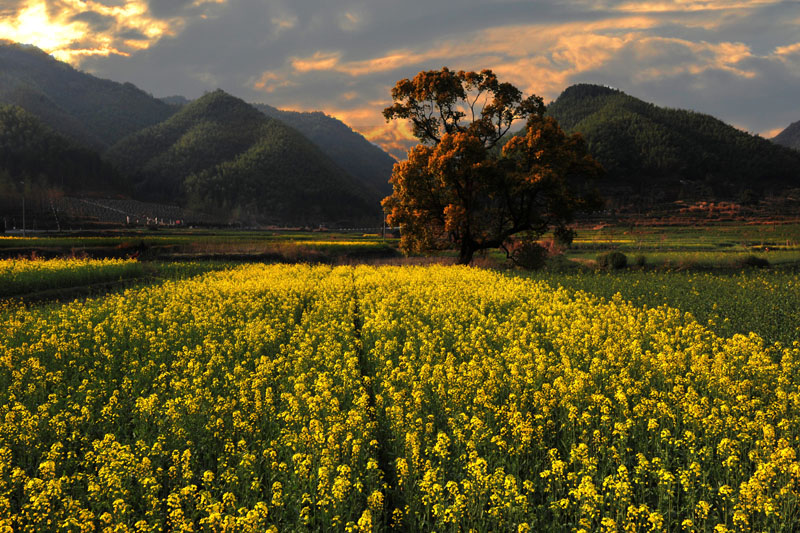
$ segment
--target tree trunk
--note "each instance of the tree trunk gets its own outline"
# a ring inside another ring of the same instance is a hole
[[[464,240],[461,244],[457,264],[462,265],[466,265],[470,264],[474,254],[475,250],[474,243]]]

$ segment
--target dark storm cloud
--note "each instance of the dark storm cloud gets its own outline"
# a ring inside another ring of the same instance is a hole
[[[2,2],[0,2],[0,17],[5,18],[9,18],[13,16],[20,11],[21,8],[25,6],[26,2],[23,0],[5,0]]]
[[[192,0],[148,0],[148,6],[151,14],[158,18],[166,18],[175,16],[181,13],[181,11],[192,4]]]
[[[149,38],[140,31],[135,29],[128,29],[117,34],[118,38],[125,40],[140,41],[145,41]]]
[[[126,1],[127,0],[95,0],[95,3],[98,4],[108,7],[119,7],[125,5]]]
[[[111,16],[105,15],[92,11],[85,11],[87,12],[80,13],[70,17],[69,21],[78,21],[86,23],[90,27],[93,32],[104,32],[113,27],[116,23],[116,19]]]

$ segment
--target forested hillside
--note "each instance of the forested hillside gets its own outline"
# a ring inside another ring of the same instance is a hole
[[[100,79],[77,70],[67,64],[56,60],[37,48],[18,44],[0,45],[0,103],[18,105],[37,117],[44,123],[63,135],[90,146],[101,148],[109,146],[123,137],[148,126],[161,122],[175,112],[175,108],[153,97],[129,83],[121,83]]]
[[[735,198],[749,192],[761,195],[787,188],[800,186],[800,154],[735,128],[711,116],[690,111],[662,108],[630,96],[618,90],[596,85],[576,85],[567,89],[547,109],[568,132],[581,132],[587,141],[591,152],[604,166],[608,172],[607,183],[612,186],[624,185],[638,193],[660,193],[663,200],[683,196],[697,196]]]
[[[265,223],[379,223],[381,215],[380,200],[391,192],[392,157],[340,121],[321,112],[304,113],[280,110],[264,104],[253,106],[217,90],[193,102],[179,95],[157,99],[131,84],[99,79],[75,69],[28,45],[0,44],[0,105],[19,106],[1,108],[4,150],[0,157],[0,181],[4,190],[14,191],[21,178],[69,194],[122,194],[141,200],[173,203],[214,214],[216,219]],[[582,132],[591,151],[608,172],[600,188],[613,203],[649,207],[678,200],[730,200],[755,203],[760,199],[800,186],[800,121],[791,125],[771,142],[737,129],[713,117],[692,111],[661,108],[605,86],[581,84],[567,88],[547,110],[569,132]],[[106,164],[98,152],[109,158]]]
[[[777,144],[798,150],[800,150],[800,121],[798,121],[793,123],[771,140]]]
[[[178,199],[183,204],[199,210],[228,214],[233,218],[264,223],[342,223],[378,219],[380,210],[377,200],[302,135],[279,121],[267,117],[243,101],[216,90],[185,106],[168,120],[123,139],[109,150],[108,155],[120,168],[136,169],[136,189],[139,197],[159,201]]]
[[[342,122],[321,112],[297,112],[280,110],[265,104],[255,104],[254,107],[268,116],[279,120],[299,131],[320,148],[325,154],[382,198],[392,193],[389,181],[395,160],[379,147],[371,143],[361,135]]]
[[[276,119],[293,128],[302,134],[312,142],[328,157],[358,180],[367,191],[380,200],[392,193],[389,181],[395,161],[390,155],[339,120],[320,111],[302,112],[281,110],[266,104],[250,104],[270,118]],[[188,99],[178,95],[161,98],[161,100],[175,106],[181,107],[191,103]]]
[[[13,226],[21,227],[23,199],[27,202],[28,228],[44,223],[49,226],[58,225],[53,216],[53,201],[65,194],[98,195],[115,195],[128,193],[127,183],[121,175],[97,153],[62,136],[41,123],[35,116],[16,106],[0,105],[0,232]]]
[[[54,132],[29,113],[19,107],[0,104],[0,190],[15,190],[23,181],[29,186],[52,188],[65,193],[84,192],[123,192],[127,186],[118,173],[94,151],[77,145],[72,141]]]

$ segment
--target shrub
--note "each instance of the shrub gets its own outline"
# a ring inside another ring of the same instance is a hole
[[[542,268],[546,263],[548,255],[548,250],[536,242],[531,240],[523,240],[514,242],[509,251],[511,260],[517,265],[525,269],[534,270]]]
[[[559,227],[554,230],[553,235],[553,244],[562,248],[570,248],[577,233],[573,230],[568,228]]]
[[[760,257],[753,255],[748,255],[738,261],[739,266],[744,267],[766,268],[770,266],[769,261],[765,258]]]
[[[608,269],[621,269],[626,267],[628,263],[627,257],[623,252],[613,251],[600,255],[597,260],[597,263],[600,267]]]

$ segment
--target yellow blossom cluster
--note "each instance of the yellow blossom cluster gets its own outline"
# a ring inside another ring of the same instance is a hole
[[[616,297],[609,300],[553,288],[544,283],[477,269],[436,267],[331,267],[252,265],[68,304],[0,309],[0,521],[0,531],[634,531],[792,531],[800,527],[800,347],[767,346],[757,335],[720,337],[676,309],[638,307]]]

